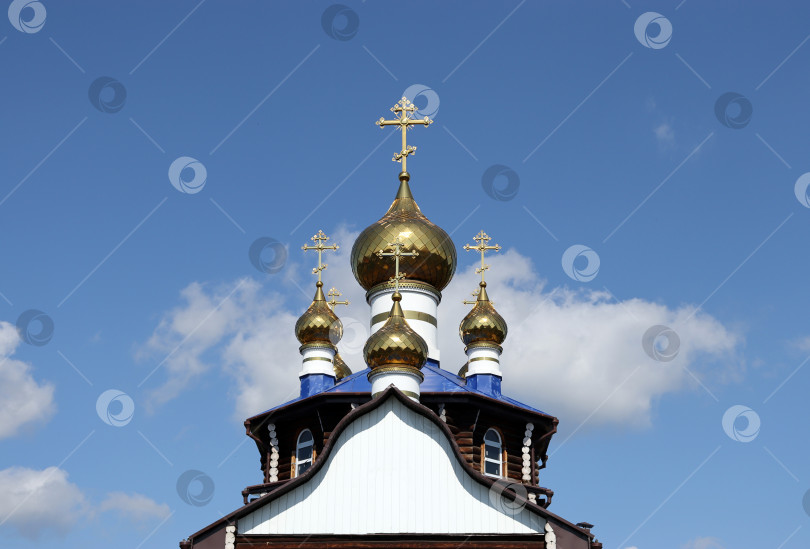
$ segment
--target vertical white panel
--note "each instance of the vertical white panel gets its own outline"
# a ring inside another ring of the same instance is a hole
[[[326,511],[322,518],[325,524],[325,529],[328,533],[334,530],[334,524],[336,513],[333,507],[333,502],[336,501],[336,496],[335,492],[340,488],[334,486],[334,483],[324,483],[324,496]]]

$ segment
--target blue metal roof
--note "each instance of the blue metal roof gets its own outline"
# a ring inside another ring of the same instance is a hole
[[[421,392],[442,393],[468,393],[477,394],[537,413],[548,415],[540,410],[498,393],[492,394],[474,389],[468,386],[464,379],[455,374],[440,368],[438,362],[429,359],[422,369],[424,380],[420,386]],[[370,393],[371,385],[367,377],[370,369],[366,368],[343,379],[332,387],[318,394],[333,393]],[[300,397],[296,398],[267,410],[268,412],[305,399]]]

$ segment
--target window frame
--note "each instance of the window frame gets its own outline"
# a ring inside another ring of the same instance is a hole
[[[506,455],[506,451],[504,445],[504,438],[500,430],[494,427],[489,427],[485,432],[482,440],[481,449],[481,472],[486,476],[492,478],[506,478],[507,474],[506,468],[507,464]],[[488,442],[494,447],[496,445],[486,439],[490,431],[495,434],[498,440],[497,444],[500,461],[486,457],[486,449]],[[497,463],[499,467],[499,475],[491,474],[487,472],[486,467],[487,463]]]
[[[299,471],[300,466],[308,463],[307,471],[311,467],[314,462],[315,456],[315,439],[314,434],[311,429],[307,428],[301,429],[296,437],[296,442],[292,462],[292,478],[298,477],[306,471]],[[305,449],[308,445],[310,448],[310,457],[306,459],[299,459],[299,454],[300,450]],[[301,437],[308,432],[310,436],[310,440],[303,443],[301,441]]]

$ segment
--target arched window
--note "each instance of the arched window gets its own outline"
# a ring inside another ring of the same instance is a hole
[[[307,470],[312,465],[314,449],[314,439],[310,429],[305,429],[299,434],[296,446],[295,473],[294,476],[298,476]]]
[[[493,477],[503,477],[503,456],[501,438],[498,432],[494,429],[490,428],[484,435],[484,471],[485,475]]]

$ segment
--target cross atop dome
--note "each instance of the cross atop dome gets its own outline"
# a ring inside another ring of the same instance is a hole
[[[489,251],[500,251],[501,245],[489,245],[491,238],[482,230],[474,238],[476,245],[466,244],[463,248],[467,251],[478,251],[481,257],[481,265],[475,272],[482,275],[474,306],[459,324],[459,334],[464,345],[468,360],[465,376],[467,386],[499,394],[502,374],[500,368],[501,346],[506,338],[508,331],[507,323],[495,309],[488,296],[485,272],[490,268],[485,262],[485,254]]]
[[[309,250],[316,250],[318,253],[318,263],[317,267],[313,268],[312,273],[318,275],[318,285],[322,287],[321,272],[329,266],[321,261],[323,252],[328,250],[335,251],[339,249],[339,245],[335,244],[328,246],[324,244],[330,238],[320,230],[310,239],[316,243],[316,245],[303,245],[301,249],[305,252]]]
[[[401,163],[401,174],[407,174],[406,162],[409,155],[415,153],[416,147],[407,144],[406,135],[408,130],[414,125],[420,125],[429,126],[433,121],[426,116],[422,119],[413,118],[413,114],[418,110],[414,104],[404,96],[390,110],[399,116],[393,120],[385,120],[383,116],[375,123],[381,127],[392,125],[400,127],[402,143],[401,151],[393,156],[392,160]]]
[[[464,250],[469,251],[475,250],[481,253],[481,267],[476,269],[476,273],[481,275],[481,285],[485,287],[485,271],[489,269],[489,265],[485,264],[485,253],[488,251],[500,251],[501,247],[497,244],[489,247],[488,242],[492,239],[482,230],[472,239],[478,243],[474,246],[467,244],[463,247]]]
[[[395,271],[394,276],[390,278],[395,284],[395,293],[399,293],[399,283],[400,279],[406,276],[399,270],[401,257],[416,257],[419,255],[418,251],[406,252],[402,251],[405,245],[398,236],[393,243],[388,243],[387,247],[376,252],[376,255],[381,258],[386,257],[395,257]],[[393,250],[391,252],[387,252],[388,248]]]
[[[331,306],[333,312],[337,305],[348,305],[351,303],[347,300],[339,301],[336,299],[343,294],[334,287],[333,287],[328,291],[327,296],[331,299],[326,302]]]
[[[476,298],[475,300],[463,300],[462,304],[469,305],[474,305],[477,303],[477,298],[479,293],[479,291],[472,291],[471,295]]]
[[[471,300],[463,300],[463,304],[468,305],[474,305],[478,302],[478,298],[480,294],[480,287],[478,290],[471,292],[471,295],[477,299]],[[491,305],[495,305],[495,301],[490,301]]]

